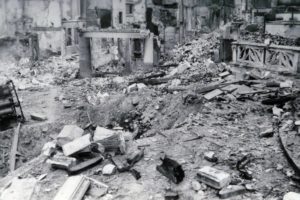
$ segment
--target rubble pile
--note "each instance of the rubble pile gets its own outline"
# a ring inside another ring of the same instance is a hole
[[[41,155],[37,157],[34,164],[28,163],[26,173],[17,173],[19,178],[11,179],[10,185],[5,187],[0,195],[0,199],[8,199],[20,194],[14,186],[27,181],[29,186],[21,188],[34,199],[193,199],[259,199],[298,198],[299,145],[298,138],[300,127],[299,116],[300,100],[299,80],[291,76],[285,76],[258,69],[240,69],[225,63],[217,63],[212,60],[212,50],[218,47],[217,33],[211,33],[174,49],[172,59],[166,61],[149,73],[138,73],[123,77],[115,76],[76,80],[76,59],[66,65],[63,61],[52,58],[30,68],[25,64],[20,66],[18,80],[32,82],[32,77],[41,83],[63,86],[62,93],[55,96],[57,102],[64,105],[62,112],[72,115],[70,122],[57,126],[54,130],[43,132],[42,137],[48,132],[51,137],[43,147]],[[292,162],[290,166],[282,153],[284,152]],[[32,115],[37,119],[48,120],[37,115]],[[47,74],[55,74],[49,78]],[[0,181],[0,188],[4,184]],[[32,190],[37,187],[37,191]]]
[[[290,46],[299,46],[300,44],[297,44],[296,39],[288,38],[282,36],[269,34],[263,34],[259,32],[250,32],[244,31],[246,32],[241,32],[240,36],[240,40],[257,43],[265,43],[263,42],[267,39],[271,41],[271,44],[277,45]]]
[[[23,90],[27,88],[31,88],[47,86],[59,84],[75,79],[77,75],[79,68],[78,60],[78,56],[74,56],[69,59],[63,59],[60,57],[56,57],[54,56],[44,60],[33,62],[28,58],[21,58],[17,64],[11,63],[9,69],[10,71],[6,73],[6,78],[13,80],[19,90]]]

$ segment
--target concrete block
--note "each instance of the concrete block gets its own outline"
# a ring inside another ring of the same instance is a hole
[[[58,146],[63,146],[63,145],[72,141],[77,138],[81,137],[84,133],[84,130],[79,127],[76,125],[65,125],[57,137],[57,142]]]
[[[116,171],[116,166],[112,164],[108,164],[104,166],[102,170],[102,174],[105,175],[111,175],[115,173]]]
[[[216,89],[204,95],[204,98],[208,100],[210,100],[219,95],[223,93],[224,92],[219,89]]]
[[[216,189],[221,189],[230,184],[231,178],[230,174],[214,168],[209,166],[206,166],[200,169],[199,170],[197,174],[198,180]]]
[[[300,198],[300,194],[298,193],[292,192],[288,192],[290,193],[285,194],[283,198],[283,200],[299,200]]]
[[[230,185],[225,188],[223,188],[220,192],[219,190],[219,195],[221,199],[224,199],[239,195],[243,194],[247,192],[246,188],[244,186],[234,185]]]
[[[68,143],[62,146],[63,152],[65,156],[69,156],[82,150],[89,146],[91,143],[90,139],[92,135],[88,134],[74,140],[74,141]]]
[[[46,116],[39,113],[31,113],[30,117],[31,115],[31,119],[38,121],[46,121],[47,119],[47,117]]]

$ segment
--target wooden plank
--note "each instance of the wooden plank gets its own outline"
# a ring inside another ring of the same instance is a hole
[[[10,155],[10,170],[11,172],[15,170],[15,166],[16,156],[18,144],[19,135],[21,124],[19,121],[17,128],[15,129],[13,141]]]
[[[90,181],[83,176],[70,176],[66,181],[55,196],[54,200],[81,200],[84,196],[90,185]]]

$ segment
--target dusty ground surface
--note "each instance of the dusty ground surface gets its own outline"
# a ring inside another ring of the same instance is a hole
[[[229,172],[232,176],[232,183],[242,185],[251,184],[255,190],[230,199],[282,199],[283,195],[289,191],[300,192],[299,184],[290,177],[295,173],[283,153],[276,134],[269,138],[260,138],[258,134],[273,124],[272,106],[262,105],[258,94],[245,99],[236,99],[227,94],[210,101],[205,100],[201,94],[196,94],[194,90],[216,80],[218,73],[223,70],[208,68],[192,71],[199,66],[204,66],[203,62],[199,62],[188,72],[179,70],[168,82],[154,86],[149,85],[142,89],[128,90],[130,80],[137,75],[126,77],[94,78],[90,79],[69,79],[67,74],[65,81],[56,81],[45,84],[40,84],[43,79],[35,78],[40,81],[33,87],[31,85],[19,91],[27,121],[22,127],[19,141],[17,165],[21,170],[25,163],[39,155],[44,143],[51,141],[56,137],[65,124],[76,124],[83,129],[89,122],[88,115],[93,123],[99,126],[111,128],[120,126],[126,130],[132,132],[132,136],[141,135],[139,139],[127,141],[127,152],[134,151],[139,146],[145,146],[145,157],[133,167],[141,173],[141,179],[137,180],[129,173],[119,173],[109,176],[104,176],[98,171],[110,161],[105,160],[100,164],[81,173],[109,185],[107,195],[93,183],[84,199],[164,199],[165,190],[171,189],[178,192],[181,199],[219,199],[216,190],[201,184],[200,191],[195,191],[191,186],[192,181],[196,180],[197,170],[207,165]],[[39,181],[32,199],[52,199],[69,175],[64,170],[53,170],[45,162],[37,164],[30,163],[32,168],[27,172],[18,174],[23,178],[36,177],[46,174],[45,178]],[[160,159],[164,154],[182,164],[186,176],[181,184],[176,185],[163,176],[155,168],[161,163]],[[13,129],[0,132],[0,147],[1,163],[0,174],[3,178],[8,172],[8,161]],[[247,169],[253,176],[252,180],[247,180],[241,176],[236,167],[237,162],[245,155],[251,156],[251,162],[247,165]],[[269,79],[281,81],[288,79],[293,80],[295,87],[299,87],[300,83],[296,76],[278,76],[274,72]],[[194,86],[182,91],[167,92],[166,88],[174,85],[175,79],[181,80],[180,86]],[[29,116],[31,112],[43,113],[49,119],[44,122],[38,122],[31,120]],[[215,164],[204,159],[204,153],[210,151],[215,152],[218,160]],[[231,68],[234,78],[240,77],[246,70]],[[0,188],[8,182],[9,178],[0,179]],[[17,79],[19,83],[30,77]],[[127,155],[117,155],[121,159]],[[171,68],[167,73],[173,73]]]

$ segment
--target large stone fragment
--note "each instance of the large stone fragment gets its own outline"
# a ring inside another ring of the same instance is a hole
[[[81,137],[84,133],[84,130],[79,127],[76,125],[65,125],[58,136],[57,137],[57,145],[59,146],[63,146],[63,145],[72,141],[77,138]]]
[[[221,189],[225,187],[230,184],[231,179],[230,174],[214,168],[212,167],[206,166],[200,169],[199,170],[197,176],[199,181],[200,181],[216,189]]]
[[[31,113],[30,115],[31,119],[38,121],[46,121],[47,119],[47,117],[46,116],[39,113]]]
[[[89,134],[88,134],[74,140],[74,141],[68,143],[62,146],[63,152],[65,156],[69,156],[78,152],[85,149],[87,147],[91,144],[90,137],[91,139],[91,135]]]

